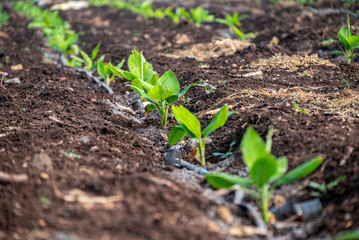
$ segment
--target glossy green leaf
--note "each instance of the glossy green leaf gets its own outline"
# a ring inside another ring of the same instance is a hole
[[[205,175],[205,177],[208,183],[213,187],[217,189],[224,189],[229,188],[235,185],[238,185],[245,188],[251,185],[252,181],[249,179],[244,178],[234,175],[232,175],[224,173],[210,173]]]
[[[286,172],[288,168],[288,162],[286,157],[281,157],[277,159],[278,165],[277,171],[272,177],[270,180],[271,182],[274,181],[275,181],[282,177]]]
[[[173,90],[174,94],[179,94],[180,90],[180,85],[178,81],[176,76],[175,76],[171,70],[169,70],[161,76],[157,82],[157,85],[165,87],[167,87]]]
[[[111,66],[110,69],[112,72],[113,73],[118,76],[120,77],[128,80],[123,73],[123,70],[120,69],[114,66]]]
[[[226,105],[224,105],[221,109],[215,116],[211,121],[208,126],[202,131],[203,137],[207,137],[208,136],[214,131],[219,128],[223,126],[227,120],[228,116],[228,106]]]
[[[176,126],[171,129],[168,139],[170,147],[171,146],[176,144],[177,143],[187,135],[187,132],[180,126]]]
[[[133,50],[132,54],[129,56],[128,61],[128,67],[131,73],[141,80],[148,82],[152,79],[153,72],[153,68],[151,64],[147,62],[143,55],[135,50]]]
[[[106,79],[106,75],[104,71],[104,66],[106,66],[102,63],[98,63],[97,67],[97,71],[100,76],[104,79]]]
[[[159,86],[155,86],[147,93],[148,97],[149,97],[159,102],[162,102],[166,100],[166,99],[174,94],[173,90],[167,87]]]
[[[97,57],[99,49],[99,48],[101,44],[98,44],[94,49],[91,54],[90,59],[93,60]]]
[[[349,43],[350,48],[355,48],[359,43],[359,35],[355,36],[351,36],[347,39],[348,45]]]
[[[157,86],[157,83],[159,79],[159,78],[158,74],[155,74],[155,76],[154,74],[149,82],[150,84],[155,86],[156,84]]]
[[[147,94],[155,87],[147,82],[143,81],[139,79],[135,79],[135,81],[139,81],[140,85],[141,83],[142,88],[145,92]]]
[[[301,165],[287,173],[287,174],[276,182],[277,185],[282,184],[287,184],[296,180],[298,180],[305,177],[309,175],[313,172],[321,165],[322,161],[323,161],[321,157],[318,156],[314,158]]]
[[[201,139],[201,128],[199,120],[189,111],[181,105],[182,106],[176,107],[177,106],[172,106],[172,111],[177,121],[186,132],[193,138]]]
[[[250,177],[253,181],[254,185],[258,188],[260,188],[269,183],[269,180],[276,174],[278,166],[278,162],[277,161],[271,154],[268,153],[257,160],[256,160],[249,172]]]
[[[248,127],[241,141],[240,148],[242,153],[243,159],[244,162],[249,169],[250,170],[255,162],[263,156],[267,154],[266,150],[266,146],[264,142],[260,137],[256,131],[251,127]]]
[[[338,33],[338,37],[345,49],[349,49],[350,47],[347,41],[347,35],[349,30],[346,28],[341,28],[339,32]]]
[[[192,87],[198,84],[194,83],[193,83],[191,84],[181,91],[178,95],[183,95]]]

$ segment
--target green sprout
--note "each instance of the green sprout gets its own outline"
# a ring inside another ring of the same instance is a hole
[[[286,157],[277,158],[270,153],[272,144],[271,133],[268,134],[267,141],[266,143],[262,140],[256,131],[252,127],[248,127],[242,139],[240,146],[244,163],[247,167],[249,171],[249,177],[245,178],[224,173],[214,173],[206,174],[205,177],[211,186],[218,189],[225,188],[230,188],[235,185],[239,185],[243,191],[249,193],[256,201],[261,210],[263,219],[267,224],[269,221],[269,203],[274,190],[277,186],[290,183],[305,177],[315,171],[321,164],[323,160],[318,156],[306,162],[287,173],[288,163]]]
[[[84,51],[80,51],[80,55],[81,54],[84,61],[85,66],[84,69],[89,71],[93,69],[97,68],[99,62],[101,62],[102,63],[105,57],[104,55],[99,58],[96,62],[93,62],[96,57],[97,57],[100,45],[99,43],[94,49],[89,57]]]
[[[227,120],[227,118],[234,112],[228,112],[228,106],[224,105],[211,121],[207,127],[202,131],[200,123],[198,119],[189,111],[181,105],[180,107],[172,106],[172,111],[179,125],[172,128],[169,137],[169,145],[171,146],[177,143],[182,139],[188,134],[191,138],[196,139],[198,144],[197,149],[199,153],[200,157],[200,161],[202,166],[206,164],[205,159],[205,143],[208,136],[217,129],[223,126]]]
[[[219,153],[215,152],[214,151],[213,156],[220,156],[220,158],[224,158],[222,159],[229,158],[233,153],[233,148],[236,143],[235,141],[232,141],[230,145],[230,146],[229,150],[225,153]]]
[[[128,65],[129,71],[125,71],[117,67],[112,67],[111,69],[113,73],[124,79],[131,81],[131,86],[142,98],[147,100],[150,104],[146,106],[146,110],[151,111],[158,110],[160,116],[162,128],[166,128],[169,110],[170,106],[174,103],[189,90],[189,88],[197,84],[191,84],[180,92],[180,85],[174,73],[170,70],[165,73],[160,77],[153,74],[153,67],[143,56],[143,54],[135,50],[131,54],[128,59]]]
[[[103,62],[99,61],[97,63],[97,73],[104,79],[105,85],[106,83],[109,87],[114,78],[115,78],[115,73],[112,71],[113,67],[115,67],[119,69],[123,66],[124,62],[124,58],[119,64],[115,66],[113,66],[111,62],[104,64]]]
[[[303,109],[301,109],[297,103],[293,101],[292,102],[293,106],[296,113],[300,113],[307,114],[309,113]]]
[[[355,49],[359,48],[359,35],[352,35],[353,30],[351,29],[350,22],[350,18],[348,14],[347,16],[347,24],[348,28],[342,27],[338,33],[338,37],[343,48],[342,51],[335,51],[331,52],[332,55],[337,54],[345,55],[344,56],[349,64],[350,62],[351,64],[351,59],[355,58],[353,54]]]
[[[331,190],[341,182],[346,179],[346,176],[344,175],[339,177],[333,181],[327,184],[321,184],[316,182],[310,181],[309,184],[310,187],[315,189],[318,191],[315,191],[311,192],[311,196],[318,197],[328,194],[329,191]]]
[[[189,21],[192,23],[196,23],[195,24],[198,28],[202,23],[207,22],[212,22],[215,20],[214,16],[209,14],[209,12],[201,7],[198,7],[194,9],[190,9]]]
[[[215,92],[216,89],[217,88],[212,85],[206,82],[205,82],[201,79],[200,78],[199,82],[204,82],[200,84],[196,84],[199,86],[203,87],[205,91],[206,94],[210,94]]]
[[[10,15],[3,10],[2,6],[0,6],[0,26],[6,26],[8,23],[8,21],[10,17]]]
[[[42,195],[40,195],[39,198],[39,202],[42,204],[46,205],[50,205],[51,203],[51,201],[49,199]]]
[[[67,153],[69,152],[64,152],[63,154],[68,157],[73,158],[80,158],[80,156],[74,153],[71,152]]]

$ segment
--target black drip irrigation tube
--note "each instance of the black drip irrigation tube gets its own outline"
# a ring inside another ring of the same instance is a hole
[[[75,68],[75,71],[78,72],[85,72],[86,75],[94,82],[98,85],[100,89],[105,89],[110,95],[114,95],[114,91],[106,84],[103,82],[98,78],[94,76],[93,76],[92,72],[81,68]],[[66,63],[64,54],[61,54],[60,63],[62,66],[66,66]]]
[[[209,172],[205,169],[194,165],[186,161],[181,160],[181,151],[178,149],[170,148],[172,149],[168,149],[165,158],[165,165],[170,165],[178,167],[186,168],[187,169],[195,172],[201,175],[208,173]]]
[[[359,15],[350,11],[342,9],[334,9],[328,8],[316,9],[311,7],[307,7],[308,11],[321,15],[334,14],[341,13],[346,14],[352,17],[359,19]]]

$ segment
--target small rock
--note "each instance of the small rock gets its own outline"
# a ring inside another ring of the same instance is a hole
[[[80,139],[82,142],[86,144],[89,143],[90,140],[89,137],[85,136],[82,136]]]
[[[53,232],[52,234],[51,232],[51,237],[56,240],[76,240],[77,238],[71,234],[64,232]]]
[[[188,58],[186,59],[195,60],[195,56],[191,55],[186,57]]]
[[[36,168],[40,170],[52,170],[52,161],[50,157],[43,151],[42,150],[39,154],[35,154],[31,163],[31,166]]]
[[[45,220],[44,219],[40,219],[39,218],[38,223],[41,227],[46,227],[46,225],[47,225]]]
[[[258,72],[254,72],[248,73],[243,75],[243,77],[245,77],[248,78],[246,77],[260,78],[262,77],[262,71],[256,71]]]
[[[98,148],[97,146],[92,146],[90,150],[90,152],[93,152],[99,149]]]
[[[24,67],[20,64],[16,65],[11,66],[11,70],[16,71],[24,69],[22,68]]]
[[[221,229],[217,223],[213,221],[209,221],[209,223],[208,221],[206,225],[208,230],[208,231],[213,232],[217,232],[217,233],[221,231]]]
[[[45,180],[49,179],[49,175],[46,173],[42,172],[40,175],[41,178]]]
[[[20,84],[21,83],[19,79],[20,78],[11,78],[13,79],[9,79],[5,81],[4,82],[4,83],[9,84]]]
[[[232,214],[229,208],[225,206],[221,206],[217,209],[217,213],[223,222],[228,223],[229,223],[233,222],[233,218],[234,219]]]

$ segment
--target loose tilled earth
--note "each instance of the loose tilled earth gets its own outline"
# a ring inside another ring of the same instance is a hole
[[[1,71],[9,73],[8,78],[20,78],[21,84],[5,84],[6,89],[0,88],[0,171],[13,174],[27,174],[28,180],[22,183],[0,183],[0,239],[235,239],[245,234],[242,230],[255,225],[245,216],[239,216],[237,208],[229,202],[228,192],[220,192],[212,190],[201,176],[187,170],[164,166],[164,156],[168,148],[167,135],[176,122],[171,116],[168,129],[161,130],[159,116],[135,114],[127,108],[133,100],[138,98],[123,80],[117,79],[111,86],[116,94],[112,96],[93,85],[86,75],[45,59],[44,54],[49,52],[41,38],[41,32],[27,29],[28,20],[5,7],[12,14],[9,24],[1,28],[0,47]],[[212,156],[214,152],[226,153],[232,140],[236,143],[231,165],[219,169],[229,173],[243,173],[244,167],[238,145],[246,127],[252,125],[264,139],[269,126],[274,126],[273,151],[275,156],[288,156],[290,169],[318,155],[325,156],[322,166],[308,178],[278,189],[275,199],[297,202],[311,199],[309,181],[328,183],[343,175],[347,178],[321,199],[323,210],[322,214],[308,222],[293,218],[271,224],[266,235],[247,234],[249,239],[279,238],[286,239],[327,239],[341,232],[359,227],[359,69],[357,61],[349,65],[340,58],[331,58],[329,52],[340,47],[323,48],[319,42],[335,37],[340,27],[345,26],[346,15],[341,13],[328,13],[290,4],[274,5],[264,2],[259,6],[249,1],[235,1],[226,4],[202,3],[213,14],[220,18],[232,10],[249,16],[242,22],[244,32],[257,31],[256,37],[245,44],[223,38],[220,24],[205,24],[198,28],[183,21],[176,26],[169,19],[146,20],[129,12],[103,6],[61,12],[61,16],[70,23],[74,30],[83,32],[80,38],[81,48],[89,52],[100,42],[100,53],[116,64],[131,53],[132,49],[141,50],[160,75],[171,68],[183,86],[201,80],[216,87],[214,92],[207,94],[203,87],[194,86],[180,103],[197,115],[203,125],[207,124],[219,108],[226,104],[239,113],[231,116],[225,126],[212,134],[206,152],[209,169],[217,169],[221,158]],[[336,1],[319,1],[314,8],[343,7]],[[173,6],[194,7],[201,3],[171,2]],[[351,18],[354,31],[359,32],[359,19]],[[308,113],[295,112],[292,101]],[[189,147],[184,147],[183,160],[188,160]],[[248,77],[244,74],[259,71],[263,73]],[[155,6],[166,7],[167,2],[158,2]],[[23,69],[13,70],[18,63]],[[44,197],[51,202],[39,201]]]

